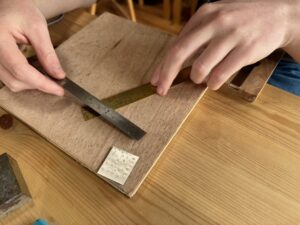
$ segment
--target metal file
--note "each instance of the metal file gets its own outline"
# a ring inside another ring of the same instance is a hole
[[[80,100],[84,104],[89,107],[96,112],[105,120],[125,134],[129,137],[138,140],[142,138],[146,133],[146,132],[120,114],[104,104],[99,100],[91,94],[69,79],[67,78],[56,82],[60,85],[71,94]]]

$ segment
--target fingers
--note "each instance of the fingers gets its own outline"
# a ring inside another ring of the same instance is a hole
[[[151,84],[155,86],[157,86],[159,81],[159,77],[161,69],[161,64],[159,64],[156,68],[154,73],[151,79]]]
[[[267,56],[276,49],[286,46],[290,40],[289,33],[286,29],[287,20],[285,18],[286,14],[282,9],[281,0],[276,7],[267,1],[249,0],[223,0],[216,3],[203,5],[188,23],[179,36],[174,46],[168,52],[160,67],[152,78],[152,82],[158,85],[158,94],[165,95],[184,62],[196,53],[200,56],[193,64],[191,75],[191,79],[196,83],[202,83],[209,76],[207,83],[210,88],[216,90],[233,74],[243,67],[259,60]],[[197,49],[203,48],[204,52],[198,54]],[[260,20],[250,19],[249,15]],[[282,23],[282,27],[277,25]]]
[[[250,51],[251,51],[249,48],[245,47],[238,47],[228,54],[228,55],[212,72],[208,81],[207,84],[210,89],[215,90],[219,89],[228,79],[230,77],[236,72],[240,70],[243,67],[252,63],[252,62],[249,61],[249,56],[251,55]]]
[[[29,89],[31,88],[26,84],[17,80],[12,76],[11,75],[6,69],[1,66],[0,67],[0,78],[1,80],[5,85],[7,87],[12,91],[15,92],[17,92]]]
[[[48,29],[46,25],[47,24],[41,24],[32,29],[34,29],[35,30],[31,30],[27,35],[37,54],[39,60],[43,67],[47,72],[49,75],[55,77],[53,78],[62,79],[66,76],[65,75],[55,51],[51,42]]]
[[[180,33],[179,36],[180,37],[186,34],[193,29],[193,28],[202,24],[213,16],[214,12],[216,12],[219,7],[218,6],[216,3],[207,3],[202,5],[193,17],[189,20]]]
[[[219,38],[210,42],[208,46],[202,53],[194,62],[192,68],[191,75],[191,79],[194,83],[198,84],[202,83],[205,79],[210,73],[215,66],[219,64],[234,47],[236,43],[235,43],[234,39],[230,37],[226,38],[225,37],[223,38]]]
[[[19,50],[14,40],[7,40],[4,45],[0,46],[0,58],[5,59],[5,61],[2,61],[2,65],[11,76],[15,79],[19,81],[28,85],[30,89],[37,89],[42,91],[48,93],[60,96],[62,96],[64,93],[63,89],[58,85],[40,73],[35,69],[31,66],[30,66],[25,58]]]
[[[167,54],[163,62],[159,72],[159,79],[157,83],[158,88],[157,90],[158,94],[162,95],[166,95],[173,81],[179,72],[183,64],[187,59],[189,57],[206,43],[210,38],[212,33],[210,29],[210,25],[199,29],[198,27],[189,32],[178,40],[172,47]]]

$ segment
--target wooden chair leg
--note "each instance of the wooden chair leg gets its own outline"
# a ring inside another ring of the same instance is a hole
[[[90,14],[92,15],[96,15],[97,11],[97,4],[96,3],[94,4],[90,7]]]
[[[134,22],[136,22],[136,16],[134,7],[133,0],[127,0],[127,2],[130,14],[131,20]]]
[[[198,1],[196,0],[191,0],[190,5],[191,6],[190,11],[190,16],[194,15],[195,11],[196,13],[197,5]]]
[[[139,0],[138,2],[140,7],[143,7],[144,5],[144,0]]]
[[[170,20],[171,14],[171,0],[163,0],[163,17],[168,20]]]
[[[176,25],[180,25],[181,24],[181,20],[182,4],[182,0],[174,0],[173,7],[173,20]]]

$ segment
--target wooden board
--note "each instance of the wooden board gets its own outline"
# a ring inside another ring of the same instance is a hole
[[[0,90],[0,98],[1,106],[12,113],[26,123],[43,136],[88,169],[96,173],[103,162],[110,149],[115,146],[140,157],[127,181],[123,186],[107,180],[113,186],[129,196],[133,196],[136,191],[174,135],[205,91],[205,87],[186,82],[176,86],[170,92],[167,97],[152,96],[121,108],[119,112],[147,131],[147,135],[140,141],[131,140],[101,120],[96,118],[88,121],[84,121],[80,106],[69,98],[52,96],[35,91],[29,91],[21,93],[13,93],[5,88]],[[109,14],[104,14],[60,46],[57,50],[59,57],[66,72],[71,79],[100,99],[104,98],[149,82],[155,66],[161,59],[168,43],[172,36]]]
[[[238,72],[231,77],[227,82],[228,86],[233,89],[238,91],[238,94],[246,100],[250,102],[254,102],[258,97],[276,68],[284,53],[282,50],[276,50],[272,54],[255,64],[247,66],[243,68]]]

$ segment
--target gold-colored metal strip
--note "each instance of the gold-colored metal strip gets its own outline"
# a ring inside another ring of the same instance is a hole
[[[153,86],[149,83],[148,83],[138,87],[128,90],[107,98],[101,100],[102,103],[113,109],[117,109],[150,96],[156,93],[156,87]],[[177,77],[174,81],[172,85],[173,86],[174,86],[188,80],[191,71],[191,67],[187,67],[180,71],[180,72]],[[83,108],[82,106],[82,112],[83,116],[86,121],[98,116],[96,112],[92,110],[88,107],[84,106]]]

